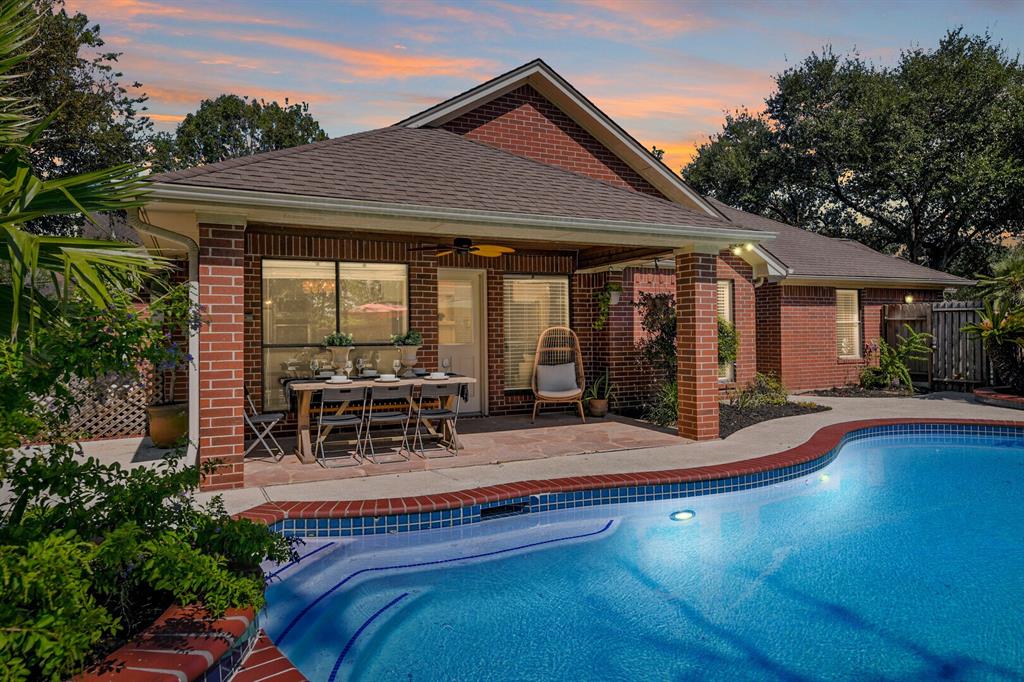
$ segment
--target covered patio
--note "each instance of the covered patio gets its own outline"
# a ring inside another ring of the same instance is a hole
[[[527,415],[465,418],[459,421],[459,439],[462,445],[458,455],[452,456],[428,442],[424,458],[414,453],[406,460],[355,463],[341,452],[329,460],[330,467],[303,464],[290,452],[296,442],[293,437],[279,438],[287,453],[279,462],[257,448],[244,462],[246,487],[263,487],[305,482],[353,479],[401,474],[418,471],[441,471],[448,469],[599,453],[607,453],[686,444],[692,442],[677,435],[674,429],[661,428],[641,421],[613,415],[600,419],[590,419],[584,424],[571,413],[555,413],[541,416],[534,424]]]

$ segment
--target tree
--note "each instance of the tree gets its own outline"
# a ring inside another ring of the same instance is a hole
[[[27,45],[27,53],[19,68],[22,75],[4,88],[9,95],[33,102],[39,111],[56,112],[52,122],[33,143],[28,153],[33,173],[40,178],[81,174],[126,163],[137,163],[145,159],[145,141],[151,127],[151,121],[142,114],[146,96],[130,94],[119,81],[122,75],[117,69],[118,53],[100,51],[104,45],[98,25],[90,25],[87,16],[80,12],[68,13],[62,0],[34,0],[34,9],[38,17],[37,29]],[[86,218],[79,214],[51,215],[34,218],[25,226],[31,233],[52,235],[77,235]]]
[[[727,118],[723,131],[708,140],[682,174],[701,191],[741,208],[822,232],[845,236],[937,269],[973,274],[1005,237],[1024,234],[1024,68],[988,35],[968,36],[960,29],[949,32],[934,50],[919,48],[904,51],[893,68],[878,67],[853,54],[838,57],[829,48],[776,76],[776,90],[767,100],[763,115],[740,112]]]
[[[161,171],[197,166],[252,154],[286,148],[327,139],[327,135],[310,113],[306,102],[292,104],[286,99],[284,105],[225,93],[215,99],[203,100],[196,112],[188,115],[178,126],[173,136],[166,133],[157,134],[150,143],[154,170]]]

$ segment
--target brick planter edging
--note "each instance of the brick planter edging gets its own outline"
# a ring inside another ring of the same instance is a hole
[[[222,617],[214,619],[201,607],[172,605],[150,626],[132,640],[105,658],[102,662],[73,678],[77,682],[94,682],[114,680],[118,682],[148,682],[170,680],[178,682],[200,680],[215,682],[228,679],[255,642],[255,614],[252,608],[228,609]]]
[[[1024,410],[1024,396],[1009,393],[1009,387],[998,387],[978,388],[973,390],[973,394],[978,402],[995,406],[1021,410]]]

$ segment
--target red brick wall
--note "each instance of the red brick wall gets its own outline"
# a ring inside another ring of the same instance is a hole
[[[761,287],[758,291],[757,309],[759,338],[758,371],[775,371],[791,391],[837,386],[857,382],[861,371],[869,359],[838,359],[836,336],[835,288],[830,287],[804,286],[782,286],[773,284]],[[906,294],[911,294],[919,302],[941,300],[941,291],[869,288],[860,290],[863,344],[874,343],[882,333],[882,307],[887,304],[902,303]]]
[[[199,224],[199,298],[208,322],[201,330],[199,372],[200,389],[199,412],[199,458],[201,463],[220,461],[213,474],[205,476],[202,487],[207,490],[240,487],[243,483],[242,455],[244,448],[243,395],[244,359],[243,299],[244,226]]]
[[[719,392],[717,350],[717,259],[714,255],[692,253],[676,255],[677,347],[679,416],[677,428],[680,436],[696,440],[716,439],[719,435]]]
[[[567,115],[529,85],[524,85],[476,108],[444,124],[443,128],[482,143],[522,156],[592,177],[620,187],[664,198],[658,190]]]

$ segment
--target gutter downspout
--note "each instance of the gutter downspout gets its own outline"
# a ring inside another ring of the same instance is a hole
[[[127,210],[127,222],[139,232],[145,233],[183,245],[188,250],[188,269],[189,297],[192,304],[197,306],[199,302],[199,248],[197,243],[189,237],[143,221],[138,208]],[[194,331],[189,334],[188,351],[192,358],[188,372],[188,425],[189,441],[186,460],[198,464],[199,436],[199,360],[200,353],[199,331]]]

